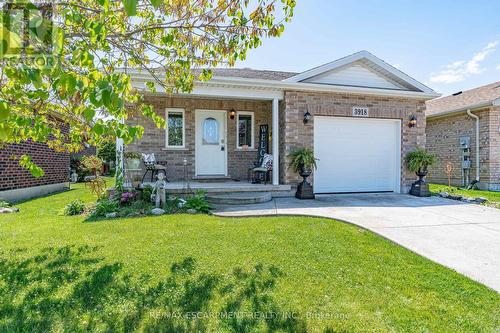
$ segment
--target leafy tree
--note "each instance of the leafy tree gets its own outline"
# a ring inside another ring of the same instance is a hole
[[[125,119],[134,111],[152,120],[160,127],[165,125],[164,119],[155,114],[152,107],[142,102],[140,93],[132,88],[128,70],[139,70],[151,74],[152,80],[145,85],[153,92],[158,85],[170,93],[191,91],[195,80],[209,80],[211,76],[210,67],[234,65],[235,61],[245,59],[248,51],[261,45],[263,37],[278,37],[283,32],[285,23],[292,17],[295,0],[76,0],[56,1],[52,4],[37,8],[34,4],[13,0],[14,4],[5,3],[0,22],[0,144],[30,140],[46,143],[57,151],[75,152],[82,149],[84,143],[98,145],[102,140],[117,137],[129,143],[143,135],[143,127],[123,124],[120,120]],[[26,154],[19,158],[21,164],[38,177],[44,173]],[[8,15],[13,7],[20,8],[25,15]],[[68,132],[60,128],[59,121],[69,124]],[[18,27],[25,24],[29,29],[22,30]]]
[[[116,141],[112,140],[112,141],[101,142],[101,143],[97,148],[97,156],[104,161],[107,162],[115,161],[116,157]]]

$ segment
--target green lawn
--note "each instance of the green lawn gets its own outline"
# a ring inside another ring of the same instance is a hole
[[[87,222],[81,216],[69,217],[55,215],[68,201],[78,198],[89,202],[92,198],[81,185],[71,191],[19,204],[20,213],[0,216],[0,332],[73,332],[84,331],[103,332],[142,331],[155,332],[232,331],[387,332],[497,332],[500,328],[499,310],[500,298],[499,294],[459,274],[423,258],[363,229],[328,219],[296,217],[269,217],[233,219],[199,215],[181,215]]]
[[[430,191],[436,195],[440,192],[447,192],[451,194],[461,195],[465,197],[472,198],[482,197],[488,199],[486,205],[495,207],[500,208],[500,192],[489,191],[477,190],[468,190],[455,187],[448,187],[448,185],[434,184],[429,184]]]

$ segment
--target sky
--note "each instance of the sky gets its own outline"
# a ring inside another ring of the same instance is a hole
[[[250,51],[245,61],[237,63],[236,67],[300,72],[362,50],[366,50],[440,93],[447,95],[456,92],[469,89],[500,80],[500,0],[458,0],[454,1],[444,0],[400,0],[396,1],[388,0],[297,0],[294,17],[286,27],[284,34],[279,38],[266,39],[260,48]]]

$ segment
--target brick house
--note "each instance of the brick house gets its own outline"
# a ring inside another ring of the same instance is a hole
[[[427,149],[438,156],[438,163],[430,169],[429,180],[434,182],[448,184],[448,175],[445,169],[447,164],[452,165],[451,181],[454,186],[466,186],[475,180],[479,181],[478,188],[500,191],[500,80],[487,85],[466,91],[456,93],[452,95],[428,101],[426,113],[427,121]]]
[[[64,190],[68,187],[70,158],[68,153],[64,153],[56,152],[43,143],[31,142],[20,142],[22,143],[10,144],[0,147],[0,200],[13,202]],[[45,173],[43,177],[37,178],[33,177],[29,172],[20,166],[15,156],[20,156],[25,154],[30,155],[35,163],[43,169]]]
[[[158,129],[149,121],[137,116],[127,119],[129,123],[142,125],[145,129],[143,139],[125,147],[125,151],[154,152],[158,159],[168,161],[168,178],[172,181],[183,180],[186,161],[190,179],[220,178],[230,180],[247,180],[249,166],[256,161],[260,126],[267,125],[269,130],[269,150],[273,159],[272,184],[296,185],[301,178],[289,169],[289,153],[299,147],[312,148],[318,160],[318,168],[311,177],[315,193],[366,192],[390,191],[407,193],[415,176],[406,170],[402,162],[406,153],[420,146],[425,146],[425,101],[440,96],[434,91],[366,51],[362,51],[301,73],[297,73],[243,69],[214,69],[212,81],[196,83],[191,94],[168,95],[159,88],[155,94],[144,91],[146,82],[153,80],[147,73],[131,72],[133,85],[144,92],[145,101],[153,105],[156,112],[167,119],[167,129]],[[305,123],[304,116],[310,114],[310,120]],[[410,125],[410,120],[416,120],[416,126]]]

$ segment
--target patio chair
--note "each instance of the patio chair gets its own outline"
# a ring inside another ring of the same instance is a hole
[[[267,184],[271,177],[270,176],[272,171],[273,165],[273,156],[270,154],[264,154],[260,162],[255,163],[254,167],[249,168],[249,180],[253,183],[260,183],[261,179],[264,179],[264,184]]]
[[[168,178],[166,176],[167,165],[167,161],[156,161],[156,159],[154,153],[146,154],[142,153],[142,157],[144,164],[146,167],[146,171],[143,176],[141,182],[143,183],[145,178],[149,171],[150,173],[151,171],[151,182],[154,182],[158,173],[163,173],[165,176],[165,181],[169,182]]]

